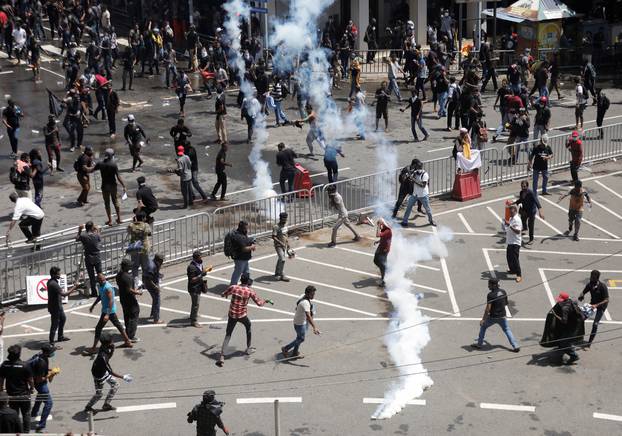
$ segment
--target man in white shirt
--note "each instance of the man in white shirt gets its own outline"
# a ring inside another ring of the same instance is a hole
[[[389,80],[388,93],[390,96],[393,91],[398,99],[398,103],[402,101],[398,83],[397,84],[398,73],[404,74],[403,70],[400,66],[398,62],[395,54],[391,54],[389,61],[385,57],[385,62],[389,64],[388,73],[388,82]]]
[[[404,227],[408,227],[408,222],[410,214],[414,205],[419,200],[425,209],[428,219],[430,225],[437,226],[433,218],[429,201],[429,189],[428,185],[429,179],[429,174],[423,169],[423,165],[421,161],[415,158],[414,163],[415,170],[413,176],[413,191],[410,196],[405,213],[403,217],[401,225]]]
[[[296,310],[294,318],[294,328],[296,332],[296,339],[282,348],[281,349],[284,358],[289,358],[289,349],[294,349],[291,356],[295,358],[304,358],[299,352],[299,346],[304,342],[308,325],[311,324],[314,334],[319,335],[321,334],[313,319],[314,315],[314,307],[311,301],[315,297],[316,288],[310,285],[305,288],[305,293],[303,297],[299,299],[296,306]]]
[[[506,251],[506,255],[508,266],[507,274],[516,274],[516,282],[519,283],[522,281],[522,276],[519,258],[520,251],[522,240],[521,236],[522,228],[522,223],[517,213],[517,206],[513,204],[509,206],[510,216],[508,223],[504,223],[504,227],[506,234],[506,242],[507,246]]]
[[[14,49],[16,58],[19,64],[23,54],[25,54],[26,43],[27,37],[26,32],[21,24],[17,24],[12,33],[12,35],[14,42]]]
[[[329,248],[335,246],[336,244],[337,231],[341,225],[345,225],[354,235],[353,241],[359,241],[360,237],[349,221],[348,212],[344,204],[343,199],[340,194],[336,190],[336,185],[329,185],[326,189],[329,197],[329,201],[332,208],[337,211],[338,218],[332,230],[331,241],[328,245]]]
[[[576,96],[575,117],[576,121],[575,130],[583,129],[583,117],[584,111],[587,106],[587,99],[585,91],[584,85],[579,78],[575,78],[576,88],[575,87]]]
[[[42,222],[44,217],[44,213],[30,198],[24,197],[20,197],[15,193],[11,193],[9,197],[10,199],[15,205],[13,216],[6,234],[6,239],[7,243],[10,242],[9,234],[19,220],[19,227],[27,239],[27,242],[34,242],[38,236],[39,238]]]

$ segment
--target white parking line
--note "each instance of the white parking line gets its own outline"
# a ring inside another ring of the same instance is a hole
[[[359,270],[349,268],[338,265],[335,265],[296,256],[296,259],[315,264],[321,265],[327,267],[355,273],[365,275],[376,278],[380,278],[380,275]],[[446,293],[447,291],[436,288],[430,287],[422,284],[412,283],[417,287],[428,290],[442,293]]]
[[[273,403],[278,400],[280,404],[281,403],[302,403],[302,397],[265,397],[261,398],[240,398],[236,399],[236,404],[254,404],[269,403]]]
[[[336,304],[317,299],[314,299],[314,302],[320,304],[337,308],[344,310],[350,311],[363,314],[369,316],[375,317],[377,314],[372,313]],[[280,291],[265,287],[254,284],[252,289],[260,290],[273,293],[280,295],[286,296],[295,299],[299,299],[301,295],[297,294],[291,294],[286,292]],[[224,278],[216,277],[211,277],[214,279],[226,282],[229,282],[229,280]],[[292,314],[288,312],[278,311],[282,313]],[[228,300],[223,298],[223,300],[228,301]],[[263,308],[270,309],[264,306]]]
[[[40,66],[40,69],[54,75],[59,77],[63,79],[65,79],[65,76],[62,75],[46,68]]]
[[[289,279],[306,283],[324,287],[354,294],[384,301],[390,301],[386,298],[379,296],[341,287],[307,279],[294,276],[288,274],[287,276]],[[251,271],[255,271],[264,274],[271,274],[271,272],[269,271],[251,267]]]
[[[374,255],[375,254],[349,248],[341,247],[335,247],[335,248],[352,253],[364,255],[370,257],[374,257]],[[424,269],[426,269],[434,271],[440,271],[440,269],[435,267],[430,266],[421,264],[416,264],[416,267]]]
[[[125,406],[117,407],[116,411],[119,413],[134,412],[138,411],[155,410],[176,408],[176,402],[171,402],[169,403],[161,403],[149,404],[130,406]]]
[[[555,300],[547,279],[545,274],[542,268],[538,268],[539,273],[542,280],[543,285],[546,291],[551,307],[555,305]]]
[[[561,235],[564,233],[558,229],[548,222],[548,221],[541,218],[537,215],[536,214],[536,219],[540,222],[548,227],[555,232],[555,235]]]
[[[15,71],[9,70],[5,71],[0,71],[0,75],[3,75],[15,73],[13,72]]]
[[[493,403],[480,403],[480,408],[484,409],[503,410],[514,411],[529,412],[534,413],[536,409],[536,406],[518,405],[503,404]]]
[[[620,239],[618,236],[610,232],[585,218],[583,218],[582,221],[591,226],[610,236],[615,239]],[[544,197],[542,197],[543,200],[557,208],[565,212],[567,212],[567,210],[558,204]]]
[[[486,237],[498,237],[501,235],[498,233],[479,233],[457,232],[451,232],[455,236],[463,236]],[[585,237],[581,237],[581,240],[587,241],[606,242],[622,242],[622,239],[601,238]],[[572,236],[566,236],[564,234],[552,236],[548,235],[534,235],[534,239],[538,239],[565,238],[569,238]],[[406,228],[402,230],[420,233],[431,234],[434,232],[421,229]]]
[[[92,318],[96,319],[100,319],[100,315],[96,315],[89,313],[85,313],[76,311],[71,313],[75,315],[80,315],[80,316]],[[119,318],[119,321],[123,322],[123,320]]]
[[[227,194],[232,195],[233,195],[242,193],[252,191],[257,188],[248,188],[236,191],[234,191]],[[325,173],[327,172],[320,172],[322,173],[311,174],[310,177],[312,178],[327,174]],[[346,167],[344,168],[339,168],[340,173],[351,169],[350,167]],[[276,182],[271,185],[273,186],[278,186],[280,182]]]
[[[457,214],[459,218],[465,227],[468,233],[474,233],[473,229],[471,227],[462,213],[457,213]]]
[[[593,418],[598,419],[609,420],[613,421],[622,422],[622,416],[618,415],[607,414],[594,412],[593,414]]]
[[[366,404],[384,404],[386,399],[382,398],[372,398],[366,397],[364,398],[363,399],[363,403]],[[426,400],[422,399],[414,399],[406,402],[407,405],[414,405],[425,406],[426,404]]]
[[[292,316],[294,315],[294,313],[272,308],[263,306],[250,305],[247,307],[251,308],[268,311],[275,312]],[[231,304],[229,300],[225,298],[212,295],[205,294],[201,294],[201,297],[218,301],[223,302],[227,304]],[[176,292],[180,293],[187,294],[187,290],[182,290],[166,286],[165,289]],[[223,281],[228,283],[229,281],[228,279],[212,277],[212,279]],[[254,288],[259,289],[257,286],[253,286]]]
[[[42,332],[46,330],[36,327],[26,324],[22,324],[22,327],[25,328],[33,330],[38,332]]]
[[[539,250],[533,249],[528,251],[531,253],[554,254],[557,255],[573,255],[586,256],[607,257],[622,257],[622,254],[602,253],[575,252],[554,251],[546,250]],[[488,248],[485,250],[492,251],[499,251],[504,252],[507,250],[504,248]]]
[[[442,270],[446,285],[450,300],[452,306],[453,316],[460,316],[460,312],[455,295],[446,261],[444,257],[440,257],[441,270]],[[435,234],[437,231],[436,227],[432,227]]]
[[[503,222],[502,218],[498,215],[498,213],[491,208],[492,207],[486,206],[487,210],[491,213],[496,220],[502,223]]]
[[[611,188],[607,186],[601,182],[597,180],[594,182],[611,193],[621,199],[622,199],[622,195]]]
[[[593,199],[591,199],[591,203],[597,206],[598,206],[611,214],[620,220],[622,220],[622,215],[621,215],[610,209],[604,205],[599,202],[598,202]]]

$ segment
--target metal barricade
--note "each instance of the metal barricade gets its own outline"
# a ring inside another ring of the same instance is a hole
[[[283,212],[288,212],[288,230],[300,229],[309,230],[311,219],[311,209],[310,192],[306,190],[299,190],[264,198],[226,206],[213,211],[211,225],[211,249],[213,253],[223,245],[226,234],[232,230],[236,229],[240,221],[245,221],[249,224],[248,229],[248,236],[259,238],[271,235],[273,226],[278,222],[279,214]]]
[[[500,170],[499,157],[499,151],[494,148],[489,148],[480,150],[481,163],[482,163],[480,170],[480,185],[483,186],[499,183]]]
[[[443,194],[452,190],[456,171],[456,164],[455,160],[451,155],[444,158],[440,158],[423,162],[424,169],[428,172],[429,178],[428,187],[430,197],[438,196]]]

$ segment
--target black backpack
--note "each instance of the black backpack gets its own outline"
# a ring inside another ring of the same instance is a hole
[[[29,182],[29,177],[22,172],[22,173],[17,172],[17,168],[14,164],[10,169],[9,178],[11,183],[15,185],[20,184],[28,184]]]
[[[82,161],[81,157],[83,156],[78,156],[80,157],[76,158],[73,164],[73,167],[76,172],[80,172],[80,171],[82,167]]]
[[[226,257],[232,258],[235,254],[233,239],[234,235],[233,235],[235,231],[232,230],[225,235],[224,242],[224,253]]]

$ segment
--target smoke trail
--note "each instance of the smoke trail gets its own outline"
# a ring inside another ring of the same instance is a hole
[[[250,22],[250,6],[242,0],[230,0],[222,6],[227,13],[224,24],[228,45],[229,64],[237,70],[240,82],[240,88],[244,98],[253,98],[254,92],[253,86],[246,78],[246,65],[241,53],[241,24]],[[262,159],[261,153],[268,140],[268,135],[266,127],[266,118],[262,110],[258,108],[254,126],[255,138],[252,148],[249,154],[249,160],[255,172],[253,183],[255,199],[278,195],[272,188],[272,179],[268,163]]]

